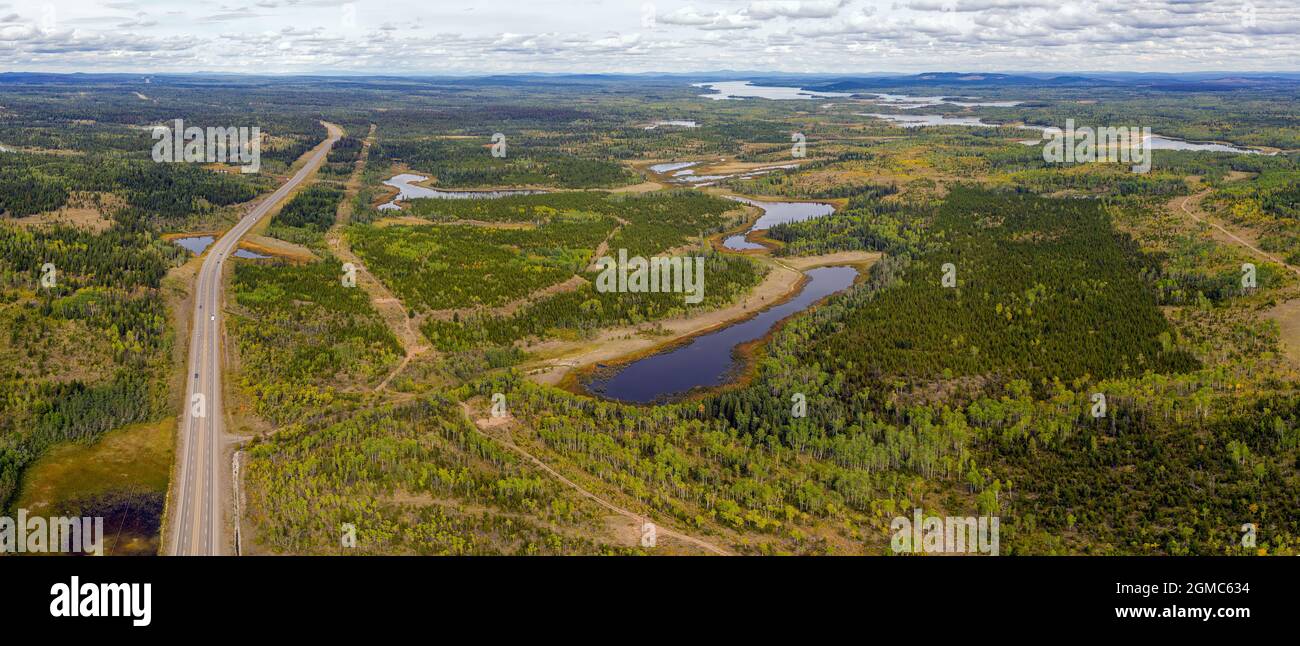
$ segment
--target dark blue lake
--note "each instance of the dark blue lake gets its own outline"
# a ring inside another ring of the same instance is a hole
[[[792,299],[759,312],[756,316],[696,337],[673,349],[645,357],[617,368],[615,372],[594,378],[584,384],[590,392],[612,399],[635,403],[649,403],[675,398],[696,387],[713,387],[723,385],[737,377],[741,362],[735,351],[738,346],[761,338],[782,320],[805,309],[826,297],[851,286],[857,274],[857,269],[847,266],[813,268],[805,273],[808,278],[801,291]]]

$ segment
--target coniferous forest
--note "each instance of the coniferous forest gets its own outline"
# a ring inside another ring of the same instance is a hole
[[[683,78],[488,79],[268,78],[246,83],[183,74],[138,80],[0,75],[0,511],[38,502],[59,509],[108,510],[157,550],[176,491],[172,463],[124,473],[150,486],[136,489],[96,470],[122,442],[145,455],[173,456],[183,426],[195,277],[211,252],[194,241],[220,236],[293,174],[335,126],[341,134],[318,168],[248,233],[243,250],[220,260],[221,316],[226,463],[240,450],[243,553],[503,555],[617,554],[892,555],[890,522],[919,508],[936,515],[1000,517],[1002,554],[1189,555],[1295,554],[1300,548],[1300,368],[1296,123],[1294,83],[1276,79],[1226,89],[1211,83],[1163,89],[1118,79],[1048,80],[808,79],[809,88],[840,95],[808,100],[710,100]],[[587,386],[594,380],[663,361],[662,382],[707,372],[673,353],[799,297],[818,268],[853,268],[853,281],[725,349],[721,382],[669,393],[644,406]],[[1214,141],[1252,151],[1158,149],[1146,174],[1120,163],[1050,164],[1022,127],[1069,120],[1145,124],[1164,137]],[[264,137],[260,172],[242,174],[234,164],[153,162],[149,127],[181,117],[188,123],[260,127]],[[701,258],[705,290],[697,304],[674,292],[601,291],[598,259],[625,255]],[[906,128],[875,115],[932,114],[987,122]],[[952,99],[902,109],[879,94]],[[767,221],[813,201],[830,214]],[[398,195],[397,175],[418,175],[412,195]],[[658,545],[642,542],[644,522],[662,528]],[[340,548],[340,526],[356,528],[356,547]],[[793,155],[791,132],[804,136],[806,155]],[[1259,528],[1256,544],[1242,543],[1243,524]]]

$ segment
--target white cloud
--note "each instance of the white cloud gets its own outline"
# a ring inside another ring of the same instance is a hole
[[[829,18],[838,14],[839,10],[847,4],[847,0],[761,0],[750,4],[745,14],[755,19],[764,20],[779,17],[799,19],[806,18]]]
[[[915,71],[953,69],[1136,70],[1295,70],[1300,59],[1300,10],[1295,0],[1252,0],[1249,16],[1239,0],[651,0],[653,21],[645,24],[644,0],[606,0],[578,5],[568,0],[229,0],[203,4],[182,0],[53,0],[57,11],[46,17],[39,3],[0,3],[0,69],[68,71],[191,71],[464,73],[506,71],[676,71],[730,68],[836,72]]]
[[[692,6],[688,6],[658,17],[658,21],[668,25],[694,27],[705,30],[717,30],[750,29],[757,27],[756,23],[743,13],[709,12],[702,12]]]

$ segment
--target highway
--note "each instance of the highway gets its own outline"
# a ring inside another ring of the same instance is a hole
[[[231,470],[226,458],[226,440],[223,427],[224,415],[222,404],[223,262],[236,248],[241,238],[299,185],[317,170],[342,132],[336,125],[325,123],[329,138],[308,154],[307,161],[286,183],[258,203],[208,249],[195,282],[193,315],[186,381],[187,385],[177,450],[179,470],[168,504],[168,535],[164,550],[171,555],[220,555],[228,550],[227,540],[223,539]],[[202,400],[196,405],[196,395]]]

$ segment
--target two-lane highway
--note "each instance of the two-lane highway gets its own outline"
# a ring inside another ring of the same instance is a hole
[[[179,475],[169,503],[167,553],[174,555],[221,555],[228,547],[223,539],[229,467],[225,462],[222,397],[222,263],[236,247],[243,236],[301,183],[317,170],[342,132],[336,125],[325,123],[329,138],[310,153],[305,164],[283,185],[253,208],[232,228],[210,247],[201,265],[195,285],[190,350],[186,375],[187,391],[178,447]]]

